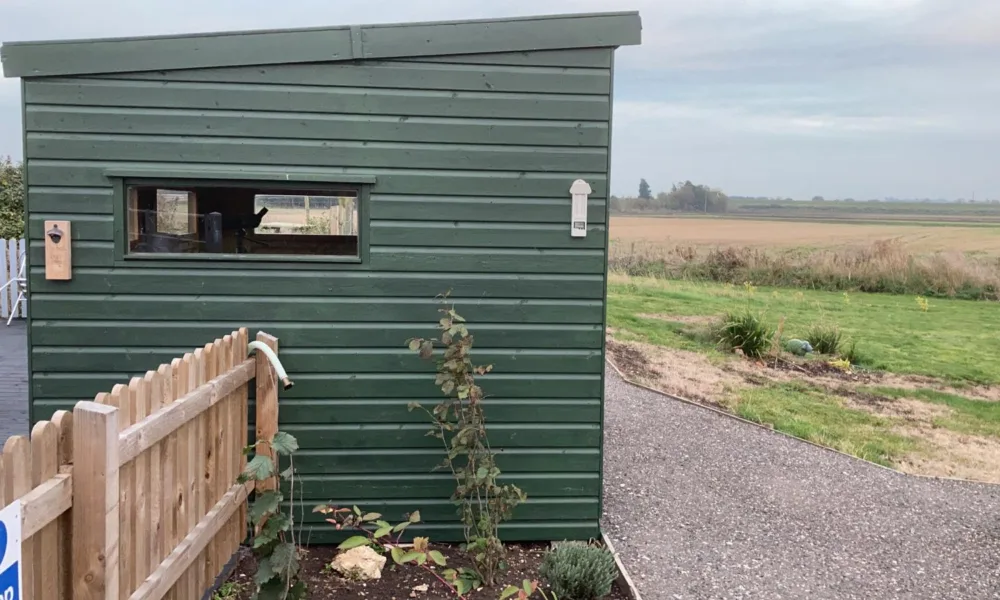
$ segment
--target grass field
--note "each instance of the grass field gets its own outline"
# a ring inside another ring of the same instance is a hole
[[[887,202],[852,202],[833,200],[818,202],[784,201],[749,199],[730,199],[728,210],[729,216],[751,216],[805,220],[822,219],[862,220],[869,219],[894,220],[898,219],[933,222],[960,221],[975,222],[992,221],[1000,224],[1000,204],[986,203],[961,203]]]
[[[798,222],[736,218],[648,217],[615,217],[611,218],[609,262],[612,269],[631,275],[738,283],[749,281],[760,284],[840,291],[886,292],[972,299],[1000,300],[1000,225],[963,226],[934,224]]]
[[[613,275],[609,287],[609,326],[611,355],[628,374],[665,391],[718,406],[793,435],[887,465],[918,473],[964,477],[1000,482],[1000,360],[1000,308],[994,303],[933,298],[924,305],[915,296],[832,292],[636,278]],[[838,325],[845,337],[844,347],[855,341],[858,357],[849,372],[833,367],[826,357],[753,361],[719,350],[710,334],[714,320],[727,311],[760,311],[773,326],[784,320],[782,338],[804,337],[814,324]]]
[[[677,246],[713,247],[720,246],[741,246],[772,249],[843,249],[849,247],[866,247],[878,240],[897,239],[908,249],[917,254],[940,252],[967,252],[1000,256],[1000,224],[993,226],[974,225],[968,226],[945,225],[925,226],[929,224],[799,222],[793,223],[771,220],[724,218],[672,217],[623,217],[612,217],[610,233],[611,239],[623,246],[636,243],[666,247]]]

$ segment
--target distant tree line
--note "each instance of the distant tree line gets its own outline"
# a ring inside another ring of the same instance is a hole
[[[611,197],[611,211],[619,213],[669,212],[673,211],[686,212],[723,213],[728,210],[729,197],[720,190],[686,181],[673,184],[669,192],[660,192],[654,197],[650,187],[645,179],[641,179],[638,197]]]

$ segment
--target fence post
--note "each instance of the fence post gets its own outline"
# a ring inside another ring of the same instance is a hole
[[[72,542],[73,546],[73,587],[75,600],[119,600],[119,586],[118,543],[119,539],[119,466],[118,413],[114,407],[93,402],[79,402],[74,409],[73,455],[74,459],[73,476]]]
[[[255,396],[256,414],[256,440],[271,440],[277,431],[278,419],[277,375],[273,370],[269,362],[262,352],[256,352],[256,392]],[[278,351],[278,338],[263,332],[258,332],[256,339],[276,352]],[[277,457],[268,444],[258,442],[256,448],[257,454],[266,454],[274,463],[277,471]],[[274,490],[277,484],[275,477],[267,481],[258,482],[256,488],[261,491]]]

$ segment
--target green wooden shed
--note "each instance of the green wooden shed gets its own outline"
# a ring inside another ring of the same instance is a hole
[[[418,507],[436,540],[459,538],[447,474],[430,472],[442,454],[420,414],[407,412],[408,401],[440,398],[430,365],[404,347],[410,337],[432,334],[437,319],[435,295],[448,291],[475,334],[477,359],[496,368],[480,381],[488,397],[492,445],[501,449],[500,467],[531,496],[504,532],[510,540],[585,538],[596,535],[601,514],[604,342],[613,65],[615,47],[640,43],[640,16],[632,12],[93,40],[7,43],[0,48],[4,75],[22,79],[29,255],[30,414],[35,422],[240,326],[269,331],[280,338],[280,356],[297,385],[281,396],[281,428],[297,436],[303,448],[297,460],[306,502],[357,503],[395,518]],[[54,221],[68,221],[72,251],[68,279],[47,272],[45,243]],[[320,527],[310,539],[321,542],[333,533]]]

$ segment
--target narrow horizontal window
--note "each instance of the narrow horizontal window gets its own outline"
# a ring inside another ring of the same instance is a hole
[[[245,185],[169,185],[130,183],[126,185],[127,253],[131,255],[165,254],[178,255],[246,255],[242,258],[294,256],[318,256],[359,258],[359,215],[360,189],[355,186],[338,186],[319,189],[270,185],[258,187]]]

